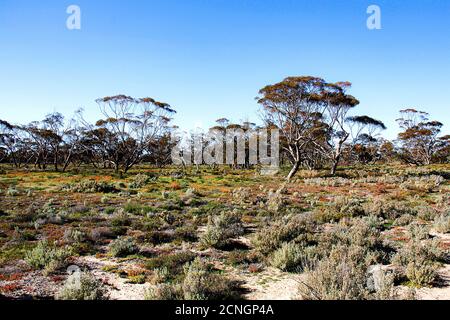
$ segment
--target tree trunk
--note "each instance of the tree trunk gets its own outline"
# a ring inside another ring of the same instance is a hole
[[[330,174],[334,176],[336,174],[338,166],[340,159],[340,155],[339,157],[335,159],[331,169]]]
[[[288,181],[290,181],[295,175],[298,171],[300,166],[300,162],[298,161],[296,161],[293,166],[287,178]]]

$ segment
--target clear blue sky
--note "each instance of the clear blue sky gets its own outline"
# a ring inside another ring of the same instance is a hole
[[[121,93],[137,97],[150,96],[173,105],[179,111],[175,122],[185,129],[201,124],[208,126],[216,119],[224,116],[234,120],[258,120],[258,106],[254,100],[260,87],[294,75],[316,75],[331,81],[351,81],[354,85],[351,92],[362,102],[356,113],[367,114],[385,121],[389,129],[384,135],[395,138],[398,110],[404,107],[417,107],[431,113],[432,117],[445,123],[444,133],[450,133],[450,0],[391,0],[387,1],[341,0],[266,0],[74,0],[70,1],[48,0],[0,0],[0,118],[17,124],[39,119],[49,112],[58,111],[69,116],[79,107],[84,107],[88,118],[95,120],[100,117],[94,100],[99,97]],[[80,5],[82,12],[82,29],[77,31],[66,30],[66,8],[72,4]],[[366,9],[372,3],[382,8],[382,30],[369,31],[366,27]]]

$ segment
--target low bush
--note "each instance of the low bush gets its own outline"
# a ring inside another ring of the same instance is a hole
[[[416,216],[417,212],[411,205],[411,203],[405,202],[391,201],[383,199],[378,199],[374,201],[366,203],[363,206],[366,215],[374,215],[382,218],[388,220],[394,220],[404,215]]]
[[[422,261],[418,262],[412,261],[406,266],[406,270],[405,272],[406,276],[412,285],[419,287],[428,286],[433,283],[437,276],[437,265],[431,262],[427,261]]]
[[[260,230],[257,232],[252,240],[253,245],[258,252],[266,256],[281,247],[283,243],[292,241],[296,243],[307,245],[313,240],[313,233],[315,229],[315,224],[311,218],[311,215],[303,215],[287,216],[277,220],[267,226],[262,226]]]
[[[145,174],[139,174],[135,176],[132,181],[129,185],[129,188],[136,189],[140,189],[147,185],[152,179],[153,178]]]
[[[201,239],[202,244],[209,247],[220,248],[218,249],[225,247],[229,242],[229,240],[242,235],[244,231],[240,215],[233,213],[223,212],[221,215],[217,216],[210,217],[208,223],[207,228]]]
[[[116,188],[114,184],[109,183],[101,181],[89,180],[84,180],[80,182],[73,184],[68,184],[63,186],[62,189],[64,191],[78,193],[115,193],[121,191]]]
[[[350,185],[352,184],[352,180],[346,178],[338,177],[333,177],[329,178],[313,178],[305,179],[304,182],[307,185],[319,186],[326,187],[339,187],[343,186]]]
[[[365,212],[363,205],[365,200],[359,198],[340,196],[335,198],[333,202],[326,206],[325,207],[317,208],[314,213],[316,220],[323,223],[333,222],[337,222],[345,217],[350,218],[364,216]]]
[[[151,212],[153,212],[154,209],[150,207],[138,204],[138,203],[129,202],[123,206],[123,210],[128,213],[136,215],[145,215]]]
[[[378,299],[388,300],[396,297],[393,285],[393,281],[392,277],[383,277],[378,289],[374,292],[368,286],[368,265],[363,262],[367,260],[365,257],[365,252],[360,247],[354,246],[349,247],[339,246],[333,249],[328,257],[320,261],[315,269],[309,271],[304,282],[300,284],[299,291],[303,299],[308,300],[355,300]]]
[[[311,268],[316,262],[316,256],[313,247],[303,247],[300,245],[293,243],[284,243],[281,247],[274,252],[273,253],[270,258],[270,264],[274,267],[287,272],[303,272],[307,268]]]
[[[189,300],[222,300],[235,298],[236,296],[233,283],[223,276],[212,272],[212,267],[202,260],[197,257],[193,262],[185,266],[185,277],[182,286],[184,299]]]
[[[284,207],[285,203],[282,192],[284,191],[281,188],[276,191],[269,191],[267,198],[267,201],[265,205],[266,206],[268,211],[275,213],[277,213]]]
[[[170,280],[180,276],[183,271],[183,267],[185,264],[194,260],[196,256],[195,254],[185,251],[187,252],[180,252],[167,255],[163,255],[153,258],[149,259],[146,263],[146,268],[150,270],[163,269],[168,269],[168,274],[167,276]]]
[[[411,177],[401,184],[400,185],[400,189],[419,191],[429,193],[433,192],[436,188],[440,186],[445,180],[442,176],[434,175],[428,175],[430,176]]]
[[[409,214],[406,214],[401,216],[396,219],[395,220],[393,224],[395,226],[406,226],[412,223],[415,219],[415,217]]]
[[[441,233],[450,233],[450,211],[445,214],[442,214],[436,217],[434,221],[434,226],[435,230]]]
[[[20,195],[20,191],[13,187],[9,187],[6,192],[6,195],[11,197],[15,197],[19,195]]]
[[[403,269],[404,274],[408,279],[412,285],[420,287],[431,285],[436,278],[437,273],[436,272],[439,266],[438,262],[443,260],[445,255],[443,251],[440,248],[438,242],[433,240],[421,241],[414,237],[410,242],[403,246],[393,258],[393,263]]]
[[[64,285],[62,289],[57,293],[56,298],[58,300],[101,300],[105,299],[106,292],[101,283],[94,276],[89,273],[85,272],[76,272],[69,276]]]
[[[194,242],[198,240],[196,227],[192,225],[188,225],[180,227],[179,227],[175,230],[174,237],[179,240],[189,242]]]
[[[118,209],[110,218],[109,217],[111,226],[116,227],[121,227],[130,226],[132,222],[130,216],[122,209]]]
[[[250,201],[251,194],[251,190],[250,188],[246,188],[240,187],[241,188],[237,188],[232,191],[232,195],[234,202],[234,203],[242,205]]]
[[[174,239],[173,235],[165,231],[150,231],[145,237],[145,241],[154,245],[158,245],[172,242]]]
[[[417,213],[417,217],[425,221],[432,222],[439,214],[439,212],[433,208],[429,206],[419,206],[415,208],[415,209]]]
[[[74,243],[81,243],[85,241],[86,239],[86,234],[83,232],[77,229],[71,228],[65,230],[63,239],[64,239],[65,242],[73,244]]]
[[[132,238],[119,238],[115,240],[109,245],[109,254],[114,257],[125,257],[139,252],[139,249],[135,242]]]
[[[165,301],[174,300],[183,300],[183,294],[182,290],[181,285],[177,284],[159,284],[149,289],[145,292],[144,299],[147,300]]]
[[[423,240],[427,239],[430,237],[429,234],[429,227],[425,225],[417,223],[411,223],[407,228],[409,234],[412,239]]]
[[[26,253],[25,257],[25,261],[32,267],[36,269],[43,269],[46,274],[51,273],[65,266],[67,258],[71,256],[71,251],[67,248],[58,248],[54,245],[50,245],[46,240],[39,242],[36,247]]]
[[[343,246],[348,247],[352,246],[357,247],[363,252],[365,261],[360,262],[369,265],[373,263],[389,262],[393,249],[385,246],[381,238],[381,233],[378,227],[377,229],[378,224],[372,221],[373,217],[366,217],[352,220],[349,225],[342,223],[335,225],[327,232],[321,233],[318,237],[318,247],[316,251],[320,257],[327,256],[335,246]]]
[[[164,268],[157,268],[153,270],[153,272],[152,283],[156,285],[159,284],[167,282],[169,279],[170,281],[170,272],[168,268],[166,267],[162,267]]]
[[[258,262],[260,257],[258,255],[251,251],[240,250],[236,250],[228,253],[227,259],[227,263],[228,263],[234,266],[245,265],[249,265]]]

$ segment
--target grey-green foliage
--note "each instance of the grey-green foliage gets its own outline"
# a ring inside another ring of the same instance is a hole
[[[281,271],[294,272],[302,272],[306,268],[312,267],[316,262],[316,255],[313,247],[303,247],[302,245],[290,242],[292,243],[285,243],[271,255],[270,260],[270,264],[274,267],[280,269]]]
[[[151,181],[151,177],[145,174],[139,174],[135,176],[132,181],[129,185],[130,188],[134,189],[138,189],[142,188],[146,185]]]
[[[197,257],[194,261],[186,265],[184,269],[185,276],[182,287],[184,299],[189,300],[217,300],[228,299],[233,296],[233,285],[228,279],[221,275],[216,274],[212,272],[211,267],[207,262]]]
[[[109,253],[114,257],[125,257],[136,253],[140,250],[139,249],[135,242],[132,238],[119,238],[115,240],[109,245]]]
[[[450,233],[450,211],[448,212],[440,215],[435,218],[434,223],[434,227],[436,230],[437,231],[441,233]]]
[[[414,237],[412,240],[401,248],[393,258],[393,263],[403,268],[405,275],[411,283],[413,285],[419,287],[431,285],[436,278],[437,274],[437,270],[439,266],[439,262],[444,258],[445,254],[440,248],[438,242],[434,240],[430,240],[422,241]]]
[[[267,226],[262,227],[255,235],[252,242],[258,252],[264,255],[268,255],[282,246],[284,243],[294,241],[297,243],[307,243],[312,235],[315,225],[310,215],[296,215],[292,216],[286,216],[271,223]]]
[[[197,258],[184,266],[184,279],[179,283],[169,283],[157,284],[146,291],[144,298],[147,300],[218,300],[236,298],[233,283],[228,279],[222,275],[215,273],[210,264],[207,261]]]
[[[369,278],[367,260],[365,256],[367,254],[363,248],[356,246],[337,246],[332,249],[329,256],[321,260],[314,269],[309,270],[304,281],[299,285],[299,291],[303,299],[308,300],[356,300],[379,299],[387,300],[396,298],[396,293],[393,286],[393,277],[389,275],[384,276],[379,279],[378,289],[374,292],[369,288],[368,283]]]
[[[182,289],[180,284],[159,284],[152,287],[147,290],[144,295],[144,299],[147,300],[165,301],[174,300],[183,300],[183,294]]]
[[[25,261],[32,267],[36,269],[43,269],[46,273],[50,273],[55,271],[64,266],[68,257],[71,255],[71,250],[68,248],[58,248],[54,245],[51,245],[45,240],[39,242],[36,247],[26,253],[25,257]]]
[[[220,248],[228,244],[229,240],[233,238],[237,237],[243,234],[244,230],[241,219],[240,215],[236,213],[232,212],[223,212],[219,215],[210,217],[208,223],[206,230],[204,234],[201,238],[201,243],[209,247]]]
[[[68,277],[63,287],[56,295],[56,299],[61,300],[100,300],[105,299],[105,290],[100,282],[94,276],[87,272],[76,272]]]

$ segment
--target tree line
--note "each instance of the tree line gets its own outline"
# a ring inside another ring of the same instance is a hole
[[[448,163],[450,159],[450,136],[441,136],[442,122],[430,120],[428,113],[412,108],[401,110],[397,121],[401,130],[396,140],[390,141],[382,137],[381,132],[387,128],[384,123],[367,115],[349,116],[360,103],[355,97],[347,93],[351,86],[349,82],[330,83],[319,77],[304,76],[300,77],[289,77],[278,83],[266,86],[260,90],[257,100],[260,105],[263,124],[259,127],[250,122],[234,123],[223,117],[210,130],[225,130],[235,128],[245,132],[259,128],[278,129],[280,133],[280,156],[282,164],[292,167],[287,179],[292,178],[300,168],[316,169],[329,168],[332,175],[336,174],[338,165],[345,164],[387,162],[396,160],[415,165],[427,165],[433,163]],[[147,163],[157,166],[171,165],[171,150],[176,143],[175,134],[177,128],[173,123],[173,116],[176,112],[170,105],[150,98],[134,98],[124,95],[96,99],[103,118],[94,123],[85,120],[81,109],[72,118],[67,119],[60,113],[49,114],[42,120],[23,125],[12,124],[0,119],[0,162],[9,163],[17,168],[33,166],[38,169],[45,170],[51,168],[57,171],[65,171],[70,167],[89,165],[106,168],[125,173],[138,163]]]

